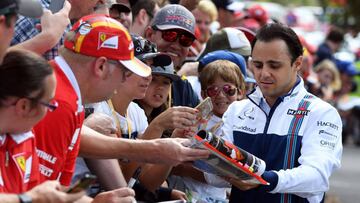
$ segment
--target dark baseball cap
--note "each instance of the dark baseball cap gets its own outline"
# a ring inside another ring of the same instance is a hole
[[[195,18],[191,12],[183,6],[182,5],[174,4],[169,4],[159,10],[154,17],[154,19],[151,26],[155,26],[157,29],[162,30],[175,29],[179,29],[184,30],[190,33],[195,37]]]
[[[0,15],[8,14],[10,13],[14,13],[22,15],[27,17],[36,18],[41,17],[43,13],[43,9],[39,1],[37,0],[1,0],[0,3]]]
[[[120,12],[129,13],[131,12],[130,6],[129,8],[126,4],[120,3],[115,3],[111,5],[110,9],[115,9]]]
[[[236,2],[233,0],[212,0],[212,1],[215,5],[217,8],[221,8],[225,10],[231,11],[235,11],[234,5],[238,2]]]
[[[172,60],[170,56],[164,53],[158,52],[157,49],[156,45],[148,40],[138,35],[133,34],[131,35],[134,45],[134,55],[140,60],[145,63],[149,63],[150,60],[151,64],[147,64],[151,67],[152,71],[152,74],[165,76],[173,81],[181,80],[179,76],[175,74],[173,65]]]

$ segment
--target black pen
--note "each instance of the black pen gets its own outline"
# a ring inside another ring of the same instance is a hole
[[[130,188],[134,188],[133,187],[139,177],[141,171],[141,167],[138,167],[135,171],[133,175],[130,179],[127,186]]]

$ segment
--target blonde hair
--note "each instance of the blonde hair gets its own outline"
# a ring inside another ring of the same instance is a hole
[[[237,87],[239,91],[244,92],[245,90],[245,82],[239,67],[234,63],[230,61],[224,60],[217,60],[215,61],[210,63],[206,65],[200,73],[199,78],[199,80],[201,84],[201,88],[202,90],[206,90],[210,84],[214,83],[215,81],[218,77],[225,81],[233,84]]]
[[[217,9],[213,2],[208,0],[201,0],[196,8],[200,10],[201,12],[205,13],[210,16],[211,22],[212,22],[218,19],[218,14]]]
[[[332,73],[334,77],[333,76],[333,81],[331,82],[330,87],[335,91],[339,90],[341,88],[341,84],[340,75],[338,70],[336,66],[331,60],[327,59],[325,59],[316,66],[314,68],[315,72],[318,73],[322,71],[323,70],[328,70]]]

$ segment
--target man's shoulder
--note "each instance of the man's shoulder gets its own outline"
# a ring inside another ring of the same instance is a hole
[[[182,80],[174,81],[172,86],[173,92],[173,98],[174,106],[187,106],[194,107],[199,103],[199,99],[188,80],[185,78],[180,79]]]
[[[251,108],[253,112],[255,109],[255,104],[254,104],[248,99],[244,99],[239,101],[234,101],[234,102],[230,104],[227,110],[224,115],[225,117],[229,117],[231,115],[237,115],[241,113],[241,112],[249,109],[250,108]]]

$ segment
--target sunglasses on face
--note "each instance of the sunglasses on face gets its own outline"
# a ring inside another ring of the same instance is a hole
[[[155,27],[152,28],[155,30],[157,30],[161,32],[162,34],[162,39],[163,39],[168,42],[175,42],[179,39],[180,46],[187,47],[191,46],[195,39],[192,35],[186,32],[182,32],[176,29],[164,30],[160,30]]]
[[[211,86],[206,89],[206,94],[210,97],[214,97],[218,95],[221,90],[226,96],[234,96],[236,94],[237,90],[237,88],[235,87],[233,87],[229,85],[225,85],[221,87],[215,86]]]

